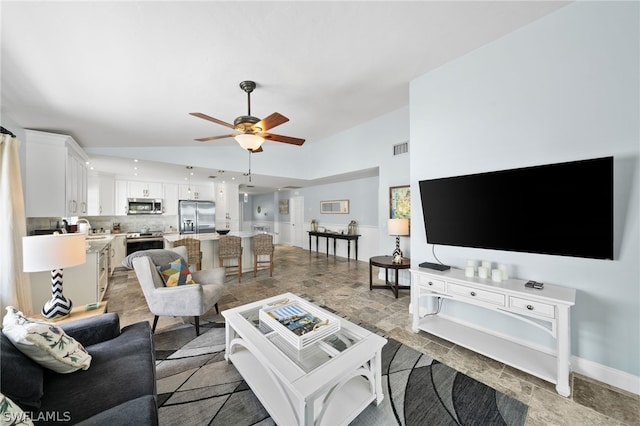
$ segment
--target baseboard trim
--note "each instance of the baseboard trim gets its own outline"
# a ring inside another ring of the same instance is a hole
[[[574,356],[571,356],[571,363],[572,371],[590,378],[604,383],[640,396],[640,377],[591,361]]]

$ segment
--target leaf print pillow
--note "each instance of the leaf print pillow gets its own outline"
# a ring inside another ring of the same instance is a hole
[[[2,331],[13,344],[19,350],[35,362],[58,373],[70,373],[81,369],[86,370],[90,367],[91,357],[82,345],[54,324],[48,322],[26,318],[23,313],[11,306],[7,306],[7,313],[4,318]]]

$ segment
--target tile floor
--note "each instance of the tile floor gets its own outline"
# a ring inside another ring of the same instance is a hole
[[[308,251],[297,247],[276,246],[274,277],[266,270],[259,271],[255,279],[252,272],[243,274],[242,282],[238,283],[237,276],[227,275],[225,293],[218,305],[222,310],[285,292],[305,295],[350,317],[376,326],[386,331],[388,335],[496,389],[522,401],[530,406],[526,425],[640,425],[640,396],[607,385],[577,374],[571,376],[572,394],[568,399],[555,393],[554,385],[424,332],[415,335],[411,330],[411,317],[408,310],[410,299],[409,290],[401,290],[397,300],[391,291],[382,289],[370,291],[368,285],[369,273],[368,262],[351,260]],[[111,279],[106,297],[109,301],[108,310],[119,313],[122,326],[142,320],[152,322],[153,316],[149,311],[133,271],[118,268]],[[182,324],[191,318],[160,317],[156,333]],[[214,309],[203,318],[216,316]]]

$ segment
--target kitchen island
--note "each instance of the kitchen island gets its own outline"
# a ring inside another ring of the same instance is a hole
[[[209,269],[220,266],[218,255],[218,240],[222,237],[219,233],[196,234],[183,234],[173,233],[164,235],[165,244],[165,248],[169,248],[173,247],[173,243],[178,240],[184,238],[194,238],[201,241],[202,263],[202,269]],[[241,245],[243,249],[242,264],[243,272],[252,271],[254,266],[253,257],[253,236],[260,234],[257,232],[234,232],[227,234],[241,237]]]

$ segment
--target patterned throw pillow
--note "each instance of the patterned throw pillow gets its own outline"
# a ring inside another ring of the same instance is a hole
[[[62,329],[51,323],[27,318],[18,310],[8,305],[6,314],[3,320],[3,332],[16,348],[37,363],[58,373],[70,373],[81,369],[85,370],[89,368],[92,357],[79,342],[66,334]]]
[[[23,425],[28,426],[33,426],[33,422],[26,413],[23,412],[21,408],[7,397],[0,392],[0,425],[12,425],[19,426]]]
[[[186,262],[181,256],[180,258],[166,265],[156,267],[160,273],[165,284],[168,287],[190,284],[195,284],[190,271]]]

